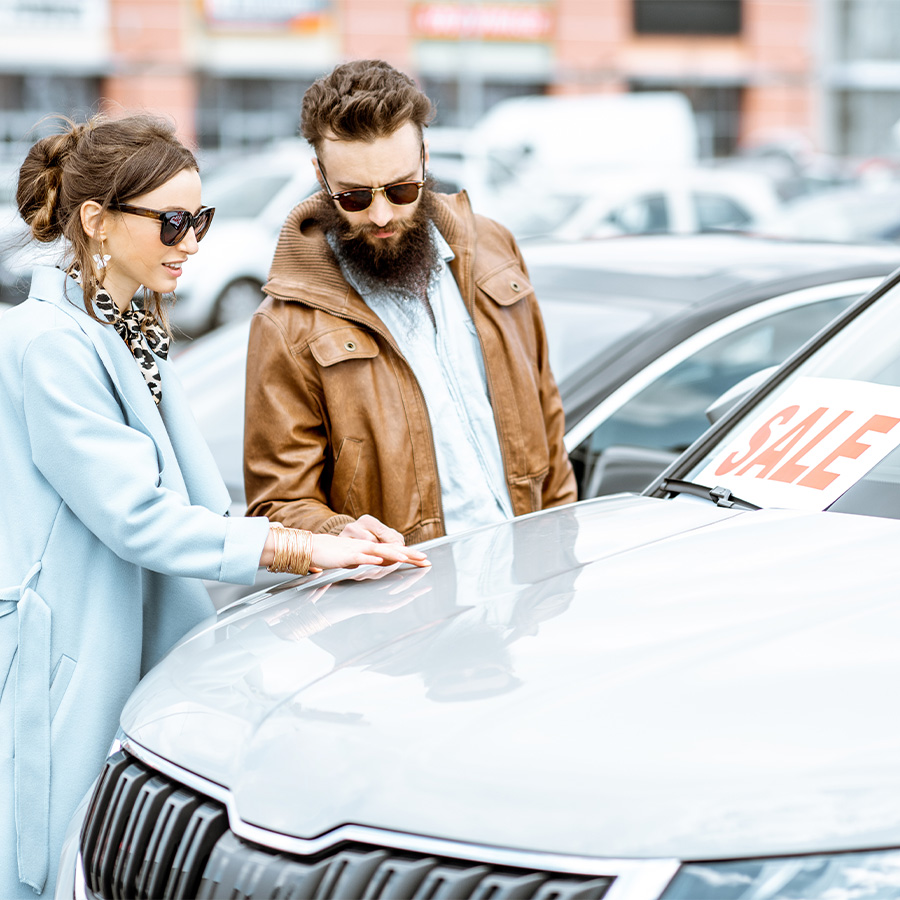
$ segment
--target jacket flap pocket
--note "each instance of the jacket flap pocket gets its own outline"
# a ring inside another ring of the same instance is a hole
[[[378,347],[372,336],[358,328],[347,326],[330,331],[310,341],[310,349],[317,362],[322,366],[328,366],[351,359],[370,358],[378,355]]]
[[[484,276],[477,282],[477,286],[501,306],[511,305],[534,291],[533,288],[521,267],[516,263],[511,263]]]

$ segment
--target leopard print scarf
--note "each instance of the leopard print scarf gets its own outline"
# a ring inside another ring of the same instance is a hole
[[[154,354],[162,359],[167,357],[169,349],[169,336],[153,314],[140,308],[131,307],[122,314],[109,293],[98,285],[93,300],[94,306],[113,326],[125,342],[138,364],[153,399],[158,406],[162,400],[161,378]],[[78,284],[82,284],[80,273],[74,266],[69,272]]]

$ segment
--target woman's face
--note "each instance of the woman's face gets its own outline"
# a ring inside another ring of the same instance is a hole
[[[104,286],[120,309],[127,309],[135,292],[142,286],[159,294],[171,293],[176,289],[182,266],[189,256],[197,252],[198,244],[192,227],[183,239],[173,246],[165,246],[160,239],[161,221],[129,213],[107,211],[104,218],[105,239],[101,252],[110,257],[106,265]],[[161,186],[138,196],[127,198],[127,204],[160,211],[183,210],[195,214],[201,209],[201,183],[199,173],[192,169],[184,169]]]

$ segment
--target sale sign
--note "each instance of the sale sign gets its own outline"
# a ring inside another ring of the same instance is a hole
[[[726,442],[694,480],[704,486],[729,488],[736,496],[762,506],[815,510],[825,509],[900,444],[900,387],[837,379],[803,378],[797,380],[756,418]]]

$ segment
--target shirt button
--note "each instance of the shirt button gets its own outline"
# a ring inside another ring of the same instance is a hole
[[[344,345],[345,350],[350,351],[355,351],[357,344],[353,341],[347,341]]]
[[[515,292],[520,292],[521,288],[520,284],[516,281],[511,281],[510,284],[511,289]]]

